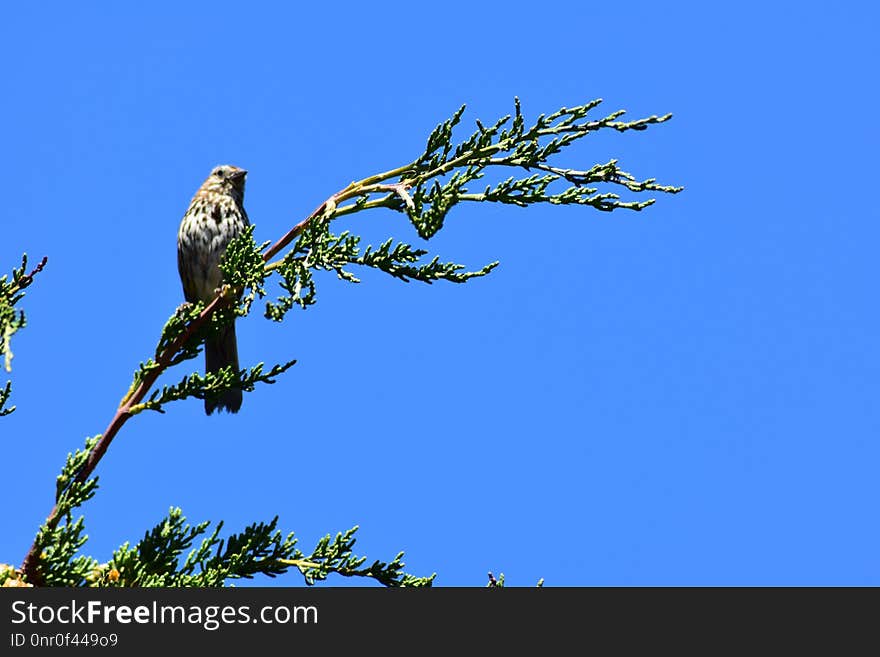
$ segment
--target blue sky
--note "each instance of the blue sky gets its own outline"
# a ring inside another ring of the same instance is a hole
[[[880,585],[878,353],[876,162],[876,8],[871,3],[743,3],[697,8],[694,3],[544,6],[532,2],[285,6],[279,3],[156,4],[146,9],[111,3],[86,4],[7,8],[0,31],[4,78],[0,264],[7,273],[23,253],[51,259],[24,302],[30,325],[14,339],[13,415],[0,420],[0,439],[7,461],[0,496],[6,503],[0,562],[19,563],[52,502],[54,480],[66,454],[105,428],[139,361],[151,355],[162,324],[182,299],[175,254],[176,228],[192,194],[214,165],[229,162],[249,169],[246,205],[260,241],[276,238],[347,182],[406,163],[419,154],[433,126],[467,102],[463,131],[509,112],[519,95],[527,118],[602,96],[604,111],[626,108],[630,118],[673,111],[674,120],[641,133],[592,137],[562,156],[565,165],[586,167],[616,157],[627,171],[687,188],[641,213],[600,213],[585,208],[469,206],[455,209],[428,249],[473,268],[500,259],[496,272],[462,286],[405,284],[368,271],[358,287],[322,276],[316,306],[278,326],[255,314],[237,326],[242,363],[300,361],[275,384],[246,395],[240,414],[206,417],[195,399],[129,421],[98,468],[102,488],[86,508],[88,553],[104,561],[121,542],[135,542],[174,505],[193,522],[224,519],[230,531],[277,514],[308,550],[320,536],[360,524],[358,552],[385,560],[403,549],[412,574],[438,573],[436,585],[484,585],[489,570],[519,585],[696,585]],[[373,211],[338,222],[374,244],[389,236],[422,244],[403,216]],[[196,366],[192,361],[169,375],[175,381]],[[275,584],[302,585],[292,573]]]

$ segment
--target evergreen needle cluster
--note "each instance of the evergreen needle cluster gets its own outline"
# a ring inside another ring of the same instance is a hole
[[[45,266],[47,262],[46,256],[30,273],[25,273],[27,269],[27,255],[23,254],[20,267],[12,269],[11,277],[5,275],[0,278],[0,357],[6,372],[11,372],[13,353],[11,347],[12,336],[18,331],[25,327],[27,322],[24,311],[15,307],[25,296],[24,290],[33,282],[34,278]],[[0,391],[0,416],[8,415],[15,410],[15,406],[5,406],[11,395],[11,380],[7,382]]]
[[[274,577],[295,568],[309,585],[333,575],[370,578],[386,586],[430,586],[435,576],[417,577],[403,571],[402,552],[389,562],[367,560],[353,553],[356,528],[322,539],[308,555],[298,549],[293,533],[284,536],[277,528],[278,519],[250,525],[239,532],[221,538],[223,523],[190,525],[176,507],[135,545],[123,544],[105,563],[79,554],[87,541],[83,519],[73,513],[96,493],[99,481],[93,472],[126,421],[145,410],[164,412],[165,405],[187,399],[216,399],[231,388],[251,392],[260,384],[271,384],[295,364],[293,359],[267,367],[262,362],[236,372],[228,367],[209,374],[186,373],[175,383],[157,384],[160,375],[198,356],[206,340],[236,318],[249,315],[256,300],[266,298],[269,281],[277,282],[278,296],[265,302],[264,317],[280,323],[294,306],[305,310],[317,301],[315,271],[334,271],[340,280],[358,284],[357,269],[366,266],[403,281],[462,283],[491,273],[498,261],[473,270],[390,236],[377,246],[361,244],[361,238],[347,231],[331,232],[331,222],[344,216],[380,208],[404,214],[419,237],[427,241],[441,229],[451,210],[463,202],[503,203],[523,207],[540,204],[587,206],[604,212],[622,209],[640,212],[655,200],[636,196],[646,192],[677,193],[682,188],[658,184],[654,178],[639,179],[619,167],[616,159],[579,169],[558,166],[556,156],[573,143],[601,130],[640,131],[668,120],[671,114],[622,121],[623,110],[591,119],[601,99],[541,116],[528,124],[516,99],[513,113],[487,126],[476,120],[476,130],[457,144],[452,137],[464,114],[464,106],[430,132],[424,151],[408,164],[353,182],[333,195],[274,243],[256,243],[253,224],[229,244],[221,266],[225,283],[210,303],[182,304],[164,325],[154,355],[137,367],[131,384],[105,431],[68,456],[56,485],[56,502],[20,568],[0,568],[0,583],[83,586],[222,586],[232,580],[263,575]],[[25,257],[20,268],[0,279],[0,352],[8,371],[11,359],[10,338],[25,325],[24,313],[14,308],[46,259],[27,275]],[[0,416],[15,408],[3,409],[11,390],[9,382],[0,392]],[[495,183],[484,184],[489,172],[506,172]],[[490,586],[503,586],[503,576],[497,580],[490,574]]]

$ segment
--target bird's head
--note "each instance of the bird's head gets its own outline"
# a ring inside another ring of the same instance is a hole
[[[219,165],[214,168],[202,186],[204,190],[234,195],[240,198],[243,197],[247,171],[238,167],[231,165]]]

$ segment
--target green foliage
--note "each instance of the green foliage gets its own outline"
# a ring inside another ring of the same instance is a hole
[[[42,525],[36,539],[39,557],[37,569],[41,584],[48,586],[140,586],[182,586],[212,587],[223,586],[231,580],[262,575],[273,577],[285,573],[292,567],[298,568],[309,586],[334,574],[349,577],[369,578],[387,586],[430,586],[433,577],[416,577],[403,571],[402,552],[389,563],[375,561],[368,567],[362,567],[367,559],[353,554],[355,528],[339,534],[333,542],[326,535],[308,555],[299,550],[293,533],[283,536],[277,528],[278,517],[267,523],[253,523],[240,532],[221,539],[222,521],[209,533],[210,521],[189,526],[180,509],[174,508],[132,548],[128,542],[116,550],[109,561],[101,564],[94,558],[78,554],[88,541],[83,516],[74,518],[74,511],[94,495],[98,487],[97,477],[82,480],[83,469],[100,436],[86,439],[85,448],[69,454],[56,484],[56,509],[62,521],[55,526]],[[15,576],[14,570],[0,572],[0,585],[7,578]],[[197,547],[192,547],[198,537],[202,537]]]
[[[283,280],[280,285],[287,294],[276,301],[267,303],[265,317],[280,322],[287,311],[296,304],[304,309],[315,302],[315,284],[311,270],[334,271],[341,280],[357,284],[361,281],[345,266],[354,265],[375,268],[405,282],[415,280],[430,284],[439,279],[461,284],[472,278],[487,275],[499,262],[490,263],[478,271],[464,271],[464,265],[440,261],[438,256],[427,262],[418,262],[429,252],[401,242],[395,243],[391,237],[375,249],[370,245],[361,249],[359,236],[351,235],[347,230],[337,236],[331,232],[327,220],[318,220],[310,223],[303,231],[293,249],[275,268],[279,271]]]
[[[452,147],[453,128],[461,121],[464,105],[450,119],[438,125],[428,138],[425,152],[410,165],[369,179],[370,184],[350,190],[349,196],[357,196],[356,203],[337,209],[336,216],[373,207],[384,207],[407,214],[421,238],[429,239],[441,228],[449,211],[461,201],[506,203],[524,207],[538,203],[587,205],[602,211],[625,209],[639,211],[654,203],[654,199],[625,201],[615,192],[601,192],[597,185],[618,186],[635,193],[649,191],[677,194],[682,188],[657,184],[653,177],[641,181],[618,167],[616,159],[581,170],[550,165],[550,159],[579,139],[603,129],[612,129],[620,132],[644,130],[650,125],[668,121],[672,115],[652,116],[628,122],[618,120],[626,111],[619,110],[597,120],[587,120],[587,114],[601,103],[601,99],[571,108],[563,108],[547,116],[541,115],[527,129],[519,99],[515,99],[515,114],[504,116],[488,128],[477,119],[477,130],[467,139]],[[507,168],[520,169],[528,174],[508,178],[479,192],[469,192],[468,184],[483,177],[489,168]],[[558,180],[569,184],[558,191],[549,189]],[[391,178],[392,184],[378,184]],[[545,173],[529,173],[534,169]]]
[[[239,299],[239,303],[235,311],[237,315],[246,316],[249,312],[252,303],[257,296],[261,298],[265,296],[264,282],[269,272],[265,269],[265,263],[260,253],[268,246],[268,242],[258,246],[253,238],[254,225],[249,225],[243,232],[228,244],[220,266],[227,284],[231,288],[243,292]]]
[[[0,392],[0,416],[8,415],[14,411],[16,407],[12,406],[5,408],[4,407],[11,394],[11,381],[7,381],[7,382],[3,388]]]
[[[47,261],[45,257],[30,273],[26,274],[27,262],[27,255],[23,253],[21,266],[12,270],[11,279],[6,275],[0,276],[0,354],[3,358],[5,371],[10,372],[13,355],[11,348],[11,338],[18,331],[25,327],[27,322],[24,311],[14,308],[16,304],[24,298],[25,294],[23,290],[33,282],[33,277],[43,269]],[[8,381],[0,392],[0,416],[8,415],[15,410],[15,406],[4,407],[11,394],[11,382]]]
[[[361,238],[348,232],[332,233],[329,223],[347,215],[383,207],[406,216],[420,238],[428,240],[442,228],[450,211],[461,202],[493,202],[523,207],[539,204],[588,206],[601,211],[624,209],[641,211],[655,200],[623,199],[619,193],[677,193],[681,188],[657,184],[654,178],[640,180],[618,167],[616,159],[582,169],[563,168],[550,161],[574,142],[600,130],[639,131],[668,120],[670,114],[622,122],[622,110],[592,121],[588,116],[601,100],[539,116],[528,128],[517,98],[514,113],[488,126],[476,120],[476,131],[457,144],[452,137],[464,114],[464,106],[430,133],[424,152],[409,164],[355,182],[333,195],[274,244],[255,242],[253,224],[228,245],[221,266],[225,283],[210,303],[182,303],[164,325],[154,355],[137,366],[131,385],[106,430],[68,458],[56,485],[56,505],[41,528],[19,572],[0,568],[0,582],[10,578],[38,585],[93,586],[222,586],[231,580],[262,575],[274,577],[296,567],[309,586],[334,575],[370,578],[386,586],[431,586],[435,576],[419,577],[404,573],[403,552],[389,562],[368,560],[353,553],[355,528],[321,539],[309,555],[299,550],[293,534],[282,536],[275,518],[268,523],[255,523],[225,538],[219,536],[224,523],[188,525],[180,510],[174,509],[133,547],[126,543],[104,564],[80,554],[87,540],[83,518],[72,513],[95,494],[98,479],[91,475],[124,423],[144,410],[164,411],[165,404],[190,398],[213,399],[234,388],[250,392],[260,383],[271,384],[297,361],[291,360],[265,368],[263,362],[237,371],[227,368],[209,374],[187,373],[177,382],[155,387],[159,377],[173,367],[197,357],[207,339],[252,310],[253,302],[266,296],[269,279],[276,274],[280,295],[266,303],[265,317],[280,322],[295,305],[305,310],[317,301],[315,271],[333,272],[345,282],[358,283],[357,267],[373,268],[402,281],[463,283],[494,271],[497,261],[474,270],[390,237],[377,246],[361,246]],[[25,257],[20,268],[13,270],[11,283],[0,277],[0,351],[9,370],[11,336],[25,325],[24,313],[13,308],[46,260],[27,276]],[[490,171],[516,173],[497,182],[475,186]],[[2,409],[11,392],[9,382],[0,392],[0,415],[13,411]],[[504,587],[503,575],[497,580],[490,574],[489,586]]]
[[[366,559],[352,555],[356,527],[330,541],[327,535],[308,556],[296,548],[297,541],[292,532],[285,537],[277,528],[278,517],[267,523],[255,523],[225,539],[220,538],[222,521],[208,534],[209,521],[194,526],[188,525],[180,509],[172,508],[167,517],[157,525],[133,548],[126,544],[115,551],[111,560],[93,572],[88,579],[91,586],[134,586],[219,587],[235,579],[250,579],[257,575],[273,577],[286,573],[291,567],[298,567],[309,585],[334,573],[342,576],[371,578],[387,586],[428,586],[434,578],[419,578],[402,572],[401,554],[390,564],[377,561],[369,568],[359,568]],[[194,540],[201,536],[199,546],[193,548]]]
[[[61,473],[56,479],[56,505],[54,514],[63,520],[53,526],[48,521],[40,527],[35,542],[39,559],[39,572],[42,582],[49,586],[77,586],[93,570],[97,563],[94,559],[76,555],[88,539],[84,532],[84,519],[80,516],[74,520],[73,511],[94,496],[98,486],[97,477],[81,481],[79,476],[100,436],[86,439],[84,448],[68,455]]]
[[[237,371],[227,367],[216,372],[204,375],[196,373],[185,375],[178,384],[163,386],[161,390],[154,390],[147,401],[132,406],[129,412],[132,416],[144,410],[152,410],[164,413],[163,405],[172,401],[194,397],[200,399],[219,397],[226,389],[237,388],[247,392],[254,390],[257,383],[273,384],[276,377],[288,369],[297,362],[293,360],[283,364],[274,366],[267,372],[263,372],[263,362],[249,368]]]
[[[168,363],[169,368],[184,361],[196,358],[199,354],[199,348],[207,334],[206,330],[197,332],[189,339],[175,349],[173,347],[176,340],[187,333],[187,328],[197,320],[205,309],[206,304],[202,302],[193,303],[185,302],[178,307],[163,327],[161,335],[155,351],[154,358],[145,363],[140,365],[139,374],[135,374],[135,384],[139,384],[153,368],[159,367],[157,363],[169,350],[174,352]]]
[[[487,588],[504,588],[505,577],[502,572],[497,579],[491,571],[488,574],[488,579]]]
[[[346,231],[336,234],[330,230],[330,222],[347,215],[382,207],[405,214],[423,240],[432,237],[442,226],[449,211],[461,202],[489,202],[526,206],[544,203],[555,205],[586,205],[602,211],[625,209],[641,211],[655,200],[623,200],[617,192],[600,190],[600,186],[636,193],[650,191],[676,194],[681,188],[657,184],[653,177],[640,181],[611,161],[580,170],[555,166],[551,160],[574,142],[600,130],[637,131],[668,120],[672,115],[652,116],[628,122],[620,121],[623,109],[593,121],[587,115],[601,103],[601,99],[540,116],[528,128],[517,98],[513,115],[504,116],[488,127],[478,120],[474,133],[456,145],[452,137],[463,116],[464,106],[430,133],[424,152],[410,164],[354,182],[336,194],[272,247],[254,242],[254,224],[229,243],[221,267],[226,283],[212,309],[201,303],[182,305],[166,323],[154,357],[135,372],[132,391],[169,367],[197,356],[204,340],[238,317],[248,316],[254,301],[265,296],[268,279],[277,273],[281,294],[266,303],[264,316],[281,322],[292,307],[308,308],[317,301],[316,271],[335,272],[339,279],[353,283],[361,282],[352,269],[368,266],[403,281],[463,283],[489,273],[499,265],[497,261],[474,270],[390,237],[378,246],[361,246],[361,238]],[[294,362],[273,365],[264,375],[262,363],[247,371],[187,375],[178,383],[153,392],[149,399],[132,407],[131,414],[145,409],[158,410],[167,402],[192,397],[200,399],[218,396],[231,387],[251,391],[257,383],[270,383]],[[488,170],[519,170],[521,175],[509,177],[472,192],[468,185],[484,177]],[[289,250],[273,263],[268,260],[290,245]]]
[[[605,212],[620,209],[639,211],[654,203],[655,199],[623,200],[619,194],[599,187],[622,189],[632,193],[651,191],[676,194],[682,188],[657,184],[654,178],[639,181],[611,160],[582,170],[554,166],[549,161],[574,142],[598,130],[639,131],[670,119],[672,115],[652,116],[628,122],[618,120],[624,113],[623,109],[593,121],[586,116],[602,102],[598,100],[538,117],[528,129],[517,98],[514,116],[504,116],[489,127],[476,120],[477,129],[466,140],[453,145],[453,129],[461,122],[465,105],[431,132],[424,152],[410,164],[353,183],[326,202],[299,231],[296,245],[280,260],[265,269],[280,271],[283,295],[266,305],[265,317],[279,322],[294,305],[305,309],[316,302],[315,270],[334,271],[341,280],[360,282],[347,265],[374,267],[403,281],[414,280],[430,283],[438,279],[459,283],[490,273],[499,263],[493,262],[475,271],[466,271],[463,265],[440,261],[439,255],[423,262],[429,251],[390,238],[378,247],[359,248],[360,238],[346,231],[336,236],[329,229],[330,220],[375,208],[386,208],[406,215],[422,239],[430,239],[443,225],[449,211],[461,202],[488,202],[510,204],[523,207],[541,203],[556,205],[585,205]],[[484,177],[488,170],[516,169],[525,173],[486,186],[480,191],[470,191],[469,184]],[[559,182],[568,183],[557,189]]]
[[[196,358],[206,339],[221,330],[238,316],[247,316],[256,297],[265,297],[264,282],[268,272],[260,252],[267,244],[257,245],[253,238],[254,225],[250,225],[228,245],[221,264],[225,282],[221,295],[235,304],[221,307],[193,332],[189,330],[206,310],[206,303],[185,303],[178,307],[164,326],[153,358],[141,364],[134,374],[131,391],[135,390],[151,377],[182,362]],[[274,384],[276,377],[297,362],[292,360],[282,364],[275,364],[265,372],[263,362],[237,372],[228,367],[216,372],[201,374],[197,372],[186,375],[176,384],[164,385],[161,390],[154,390],[146,401],[134,404],[127,410],[130,416],[145,410],[152,410],[164,413],[164,404],[189,398],[216,399],[229,389],[239,389],[246,392],[253,391],[258,383]],[[175,346],[180,338],[186,338],[181,345]]]
[[[307,584],[311,585],[318,581],[325,580],[329,574],[335,573],[348,577],[364,577],[371,578],[388,587],[431,587],[436,574],[426,577],[416,577],[403,572],[405,565],[402,560],[404,553],[400,551],[390,563],[375,561],[368,567],[363,567],[367,557],[359,557],[353,554],[352,550],[355,542],[354,535],[359,527],[355,527],[343,533],[338,533],[333,540],[327,535],[321,539],[311,555],[306,556],[299,552],[291,559],[284,560],[286,564],[296,566],[304,577]]]
[[[220,538],[222,521],[208,535],[209,521],[193,526],[188,525],[180,509],[172,507],[168,516],[157,525],[133,548],[127,543],[114,552],[112,559],[101,570],[101,577],[96,583],[114,586],[157,586],[214,587],[223,586],[229,579],[250,578],[259,573],[273,577],[286,571],[287,567],[278,561],[293,553],[296,541],[291,534],[283,538],[276,528],[277,517],[269,523],[256,523],[246,527],[244,531],[224,539]],[[204,536],[197,548],[191,549],[195,539]],[[187,549],[189,553],[181,563],[182,555]]]
[[[492,572],[488,572],[488,581],[486,585],[487,588],[505,588],[505,577],[502,572],[497,579]],[[543,588],[544,584],[544,578],[540,578],[536,584],[536,588]]]

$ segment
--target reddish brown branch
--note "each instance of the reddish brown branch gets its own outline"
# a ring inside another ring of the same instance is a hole
[[[292,242],[295,238],[299,236],[308,223],[323,213],[328,204],[335,204],[335,201],[339,194],[335,194],[320,205],[308,216],[292,228],[283,236],[277,241],[269,247],[263,255],[264,262],[268,262],[273,257]]]
[[[157,358],[157,366],[151,369],[136,388],[125,398],[99,440],[91,451],[85,464],[74,479],[74,483],[83,483],[91,476],[116,435],[130,417],[132,407],[141,402],[157,379],[170,365],[173,358],[178,352],[211,316],[227,302],[222,295],[217,295],[196,319],[192,321],[180,335],[161,352]],[[22,564],[21,570],[27,581],[35,586],[39,586],[43,583],[39,568],[40,547],[35,539]],[[55,529],[61,519],[57,502],[45,522],[49,530]]]

